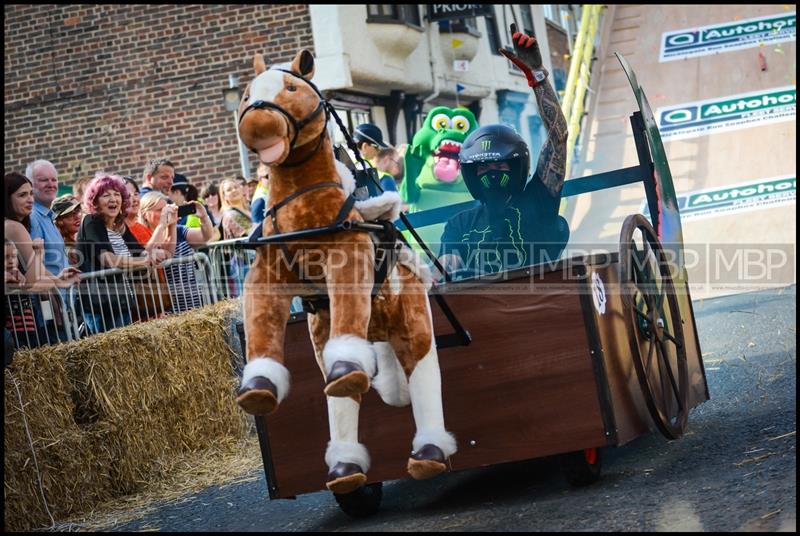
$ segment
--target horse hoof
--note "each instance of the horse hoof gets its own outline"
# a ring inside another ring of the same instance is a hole
[[[249,414],[259,416],[264,416],[274,412],[278,405],[277,395],[277,387],[268,379],[260,376],[256,376],[250,380],[238,390],[237,402],[244,411]]]
[[[329,472],[327,478],[326,487],[331,491],[338,494],[344,494],[349,493],[363,486],[366,482],[367,478],[360,466],[356,464],[339,462]]]
[[[340,361],[336,361],[332,366],[326,381],[326,386],[324,391],[327,396],[338,397],[347,397],[364,394],[369,390],[370,383],[367,374],[357,365],[350,362]]]
[[[437,446],[430,444],[426,444],[416,452],[412,454],[408,460],[407,471],[415,480],[422,480],[432,478],[446,471],[445,457],[443,451]]]

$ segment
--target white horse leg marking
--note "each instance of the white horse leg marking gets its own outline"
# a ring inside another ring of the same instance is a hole
[[[441,376],[435,343],[435,339],[432,334],[431,346],[427,354],[416,365],[410,376],[408,383],[411,402],[417,431],[412,444],[413,451],[416,452],[426,444],[433,444],[440,448],[447,458],[457,451],[457,443],[455,437],[445,429],[443,411],[441,385]],[[430,305],[426,299],[429,321],[431,321]]]
[[[255,377],[263,377],[269,380],[276,386],[278,391],[276,394],[278,403],[282,402],[288,394],[290,386],[290,374],[287,368],[273,359],[268,357],[253,357],[246,365],[243,371],[241,386],[243,386],[249,381]]]
[[[331,439],[326,450],[325,461],[330,470],[338,463],[356,463],[365,474],[370,468],[370,458],[366,447],[358,441],[358,421],[360,404],[348,397],[327,397],[329,426]]]
[[[363,371],[371,378],[375,375],[376,369],[376,363],[375,352],[371,344],[367,341],[359,337],[352,335],[343,335],[328,340],[323,351],[323,359],[326,374],[329,374],[332,366],[335,362],[340,361],[354,363],[360,366]]]
[[[408,381],[404,371],[391,346],[388,342],[374,342],[373,346],[377,359],[377,373],[372,380],[372,387],[376,390],[383,401],[389,405],[399,407],[408,406],[410,399]]]

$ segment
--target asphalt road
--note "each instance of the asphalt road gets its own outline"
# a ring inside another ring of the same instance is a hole
[[[796,530],[796,286],[788,288],[694,302],[711,399],[691,412],[688,431],[682,439],[670,442],[653,433],[621,447],[603,450],[603,478],[591,487],[569,488],[552,458],[451,473],[430,481],[401,480],[384,483],[382,510],[368,519],[353,520],[341,512],[330,493],[319,492],[288,500],[269,501],[262,470],[257,481],[210,488],[177,502],[162,505],[146,517],[108,530],[129,531],[503,531],[668,531]]]

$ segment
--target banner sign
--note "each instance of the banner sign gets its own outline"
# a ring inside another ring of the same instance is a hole
[[[710,99],[656,109],[656,116],[662,140],[666,142],[681,139],[698,137],[714,133],[740,129],[773,123],[796,120],[796,86],[786,86],[781,88],[776,88],[724,97]]]
[[[689,58],[754,47],[767,44],[796,41],[796,11],[784,14],[759,17],[725,23],[662,33],[660,62]]]
[[[443,4],[428,4],[428,20],[435,21],[457,19],[467,18],[486,15],[493,15],[493,5],[487,5],[465,4],[461,5]]]
[[[677,195],[679,211],[682,221],[708,218],[723,215],[754,210],[783,205],[796,203],[796,175],[782,176],[741,183],[722,187],[710,188]],[[649,214],[646,199],[640,208],[640,213]]]

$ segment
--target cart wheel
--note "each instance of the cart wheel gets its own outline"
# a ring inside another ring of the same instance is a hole
[[[558,458],[561,469],[567,481],[571,486],[578,487],[586,486],[599,480],[601,473],[601,461],[599,448],[590,448],[589,449],[561,454]]]
[[[620,273],[623,313],[629,324],[628,336],[638,380],[650,413],[657,428],[668,439],[676,439],[682,436],[686,426],[689,409],[688,404],[688,371],[681,317],[670,270],[670,263],[651,225],[642,214],[629,215],[623,223],[620,240]]]
[[[364,485],[352,492],[344,494],[333,494],[342,511],[352,517],[358,518],[371,516],[376,513],[379,509],[382,498],[382,482],[378,482]]]

